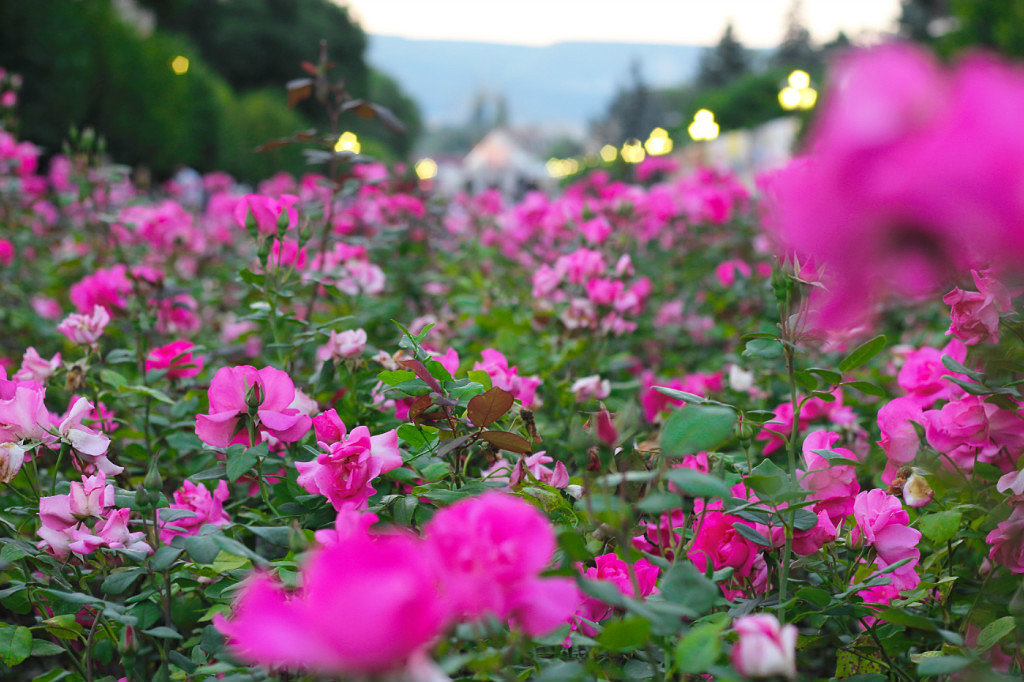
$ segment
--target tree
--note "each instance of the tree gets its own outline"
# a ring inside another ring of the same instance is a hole
[[[790,69],[798,68],[810,72],[815,72],[820,68],[821,55],[812,43],[809,31],[804,24],[803,17],[803,6],[801,0],[793,0],[787,12],[786,29],[782,42],[773,54],[771,60],[773,66]]]
[[[600,139],[618,143],[630,139],[645,139],[652,129],[661,124],[664,116],[664,109],[659,98],[647,83],[643,75],[642,64],[638,59],[631,63],[628,83],[620,87],[611,100],[603,118],[591,124],[594,135]]]
[[[697,83],[699,87],[722,87],[750,71],[750,59],[746,49],[734,36],[734,24],[730,21],[716,46],[705,50],[701,58],[698,69]]]
[[[903,38],[920,42],[931,42],[937,37],[938,29],[942,24],[943,20],[947,20],[951,16],[949,0],[902,0],[899,21],[899,35]]]

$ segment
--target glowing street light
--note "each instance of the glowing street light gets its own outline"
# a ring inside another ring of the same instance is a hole
[[[778,95],[779,102],[782,108],[788,111],[799,109],[806,110],[813,108],[817,98],[817,91],[810,86],[810,77],[808,73],[802,70],[795,70],[788,76],[788,85],[781,90]]]
[[[551,158],[546,163],[546,168],[549,175],[554,178],[562,178],[574,175],[580,171],[580,163],[575,159],[563,159]]]
[[[350,152],[354,154],[360,154],[361,146],[356,135],[349,131],[344,131],[339,137],[334,146],[334,152]]]
[[[190,64],[189,58],[179,55],[171,59],[171,70],[177,75],[183,75],[188,72]]]
[[[673,143],[667,131],[663,128],[657,127],[650,134],[648,140],[643,144],[648,154],[655,156],[667,154],[672,151]]]
[[[417,176],[420,180],[430,180],[436,176],[438,167],[436,162],[429,158],[423,158],[416,163],[414,169]]]
[[[632,164],[636,164],[642,162],[646,155],[642,143],[636,139],[629,139],[623,145],[620,154],[624,162]]]
[[[706,140],[707,141],[713,140],[718,137],[720,130],[719,125],[715,122],[713,112],[706,109],[700,109],[695,113],[693,122],[688,127],[688,132],[691,138],[696,141]]]
[[[611,163],[618,157],[618,149],[614,146],[610,144],[606,144],[601,149],[599,153],[602,160],[606,163]]]

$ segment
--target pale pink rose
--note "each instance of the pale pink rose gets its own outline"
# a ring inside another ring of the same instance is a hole
[[[592,375],[575,380],[569,390],[576,395],[577,402],[583,402],[589,400],[599,400],[609,397],[611,388],[609,380],[603,379],[598,375]]]
[[[95,305],[91,314],[87,315],[75,313],[71,314],[57,326],[57,330],[74,343],[82,345],[94,345],[110,321],[109,313],[101,306]]]
[[[1010,491],[1015,496],[1024,496],[1024,470],[1019,471],[1012,471],[1006,474],[999,479],[996,486],[997,491],[1004,492]]]
[[[314,460],[307,462],[295,462],[299,474],[297,483],[311,493],[323,495],[329,499],[336,510],[349,509],[361,510],[367,508],[369,499],[376,491],[371,482],[382,474],[401,466],[402,456],[397,446],[397,433],[394,429],[378,436],[371,436],[366,426],[357,426],[346,437],[343,430],[341,434],[344,439],[331,443],[321,442],[320,447],[327,449]]]
[[[216,488],[212,493],[206,486],[185,480],[181,489],[175,491],[169,509],[187,510],[194,512],[194,516],[178,518],[171,521],[160,521],[160,541],[168,545],[176,535],[196,535],[204,524],[211,524],[219,527],[229,524],[230,520],[223,508],[223,503],[230,497],[226,480],[220,480]],[[157,514],[162,514],[165,509],[160,509]]]
[[[104,546],[114,549],[125,549],[142,552],[149,554],[153,552],[152,548],[144,539],[146,534],[142,531],[130,532],[128,526],[130,510],[126,508],[112,510],[101,526],[94,531],[103,542]],[[71,551],[75,551],[73,542]]]
[[[268,367],[257,370],[252,366],[222,367],[214,376],[209,389],[209,413],[196,416],[196,433],[202,441],[219,448],[237,443],[252,445],[241,416],[248,414],[250,399],[256,408],[258,439],[263,432],[283,442],[296,442],[308,432],[312,423],[310,418],[289,405],[295,400],[295,387],[290,377],[283,371]]]
[[[106,474],[101,471],[95,475],[87,477],[83,476],[81,482],[71,482],[69,492],[67,497],[70,513],[76,517],[97,516],[103,516],[106,510],[115,504],[115,491],[113,485],[106,483]]]
[[[989,558],[994,562],[1007,567],[1013,574],[1024,574],[1024,505],[1017,505],[1013,510],[1010,516],[986,536],[986,543],[990,545]]]
[[[34,347],[30,347],[24,352],[21,368],[12,378],[16,381],[33,381],[44,384],[60,366],[61,360],[61,354],[57,353],[49,360],[42,358]]]
[[[45,391],[42,386],[35,382],[18,382],[0,378],[0,440],[10,442],[25,440],[37,441],[49,444],[57,440],[48,430],[51,426],[51,416],[44,404]],[[0,370],[0,377],[5,374]]]
[[[738,641],[733,646],[730,657],[733,665],[740,674],[750,677],[761,677],[784,676],[792,679],[796,677],[796,644],[798,633],[797,627],[791,624],[781,625],[774,615],[761,613],[738,617],[732,625],[738,636]]]
[[[94,412],[93,404],[84,398],[74,397],[64,418],[57,427],[62,442],[70,445],[85,465],[84,470],[88,472],[95,468],[106,475],[117,475],[125,469],[111,462],[106,455],[110,442],[109,437],[84,424],[83,420]]]
[[[361,356],[367,341],[367,333],[362,328],[353,330],[345,330],[341,332],[330,331],[328,342],[317,350],[317,359],[323,362],[329,359],[341,360]]]
[[[28,449],[14,442],[4,442],[0,444],[0,482],[5,483],[10,483],[20,470],[24,461],[25,455]]]
[[[991,272],[972,270],[971,273],[978,291],[964,291],[956,287],[942,298],[943,302],[951,307],[951,324],[947,334],[954,336],[968,346],[986,342],[998,343],[1000,314],[1012,309],[1011,294],[1001,283],[994,279]]]
[[[463,500],[438,511],[425,527],[426,539],[433,556],[432,563],[437,566],[453,613],[462,618],[476,620],[488,614],[504,619],[512,618],[529,635],[542,635],[565,623],[577,607],[576,583],[566,578],[539,578],[539,573],[550,566],[556,545],[552,524],[540,511],[522,499],[498,492],[489,492],[480,496]]]
[[[147,372],[153,370],[166,370],[165,374],[167,378],[176,379],[191,378],[196,376],[203,370],[204,360],[202,356],[192,354],[193,344],[186,340],[179,340],[151,350],[145,362],[145,368]]]
[[[527,471],[535,480],[555,488],[563,489],[569,485],[569,476],[567,470],[562,462],[556,462],[553,470],[546,465],[555,461],[552,457],[546,455],[546,451],[542,450],[529,456],[521,457],[512,469],[509,480],[510,486],[516,486],[525,480]]]
[[[405,534],[370,535],[355,533],[340,539],[336,544],[311,550],[300,570],[300,589],[291,594],[266,573],[256,573],[244,583],[235,600],[230,620],[216,613],[213,623],[226,637],[235,656],[247,662],[272,667],[334,675],[361,676],[392,671],[404,667],[411,657],[428,647],[440,635],[450,615],[439,587],[434,561],[419,539]]]
[[[934,492],[928,484],[926,478],[922,475],[914,471],[903,486],[902,491],[902,499],[907,506],[914,508],[920,508],[931,502],[934,497]]]

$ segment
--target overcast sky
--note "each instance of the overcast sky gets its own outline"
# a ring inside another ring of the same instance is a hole
[[[730,18],[734,22],[737,36],[747,47],[773,47],[781,41],[790,0],[335,0],[349,8],[368,33],[424,39],[463,40],[539,45],[563,41],[635,42],[708,45],[716,43]],[[802,0],[805,23],[819,43],[831,40],[841,28],[851,37],[894,30],[900,0]]]

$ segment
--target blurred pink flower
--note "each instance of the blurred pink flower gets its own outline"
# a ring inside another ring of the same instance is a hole
[[[71,314],[57,326],[57,330],[74,343],[82,345],[94,345],[99,338],[110,321],[110,316],[106,309],[99,305],[95,305],[91,314],[87,315],[75,313]]]
[[[145,368],[147,372],[153,370],[166,370],[165,377],[173,379],[180,379],[196,377],[202,370],[204,365],[203,356],[193,356],[192,351],[195,345],[186,340],[179,340],[151,350],[145,362]]]
[[[798,634],[797,627],[791,624],[781,625],[774,615],[761,613],[738,617],[732,625],[738,636],[738,641],[734,644],[730,655],[732,664],[740,674],[750,677],[764,677],[783,676],[792,679],[796,677],[796,645]]]
[[[524,500],[504,493],[490,492],[477,497],[466,499],[438,511],[425,527],[426,540],[433,554],[432,562],[439,568],[452,612],[464,619],[475,620],[488,614],[504,619],[511,618],[530,635],[545,634],[567,621],[577,606],[576,584],[568,578],[539,578],[538,574],[549,567],[555,551],[555,536],[551,523],[541,512]]]
[[[266,573],[256,573],[244,583],[235,600],[231,617],[215,614],[213,623],[227,638],[232,652],[244,661],[265,666],[340,675],[366,675],[399,670],[440,635],[449,616],[431,556],[423,550],[422,541],[410,535],[353,533],[328,546],[313,549],[307,556],[300,573],[301,588],[291,594]]]

